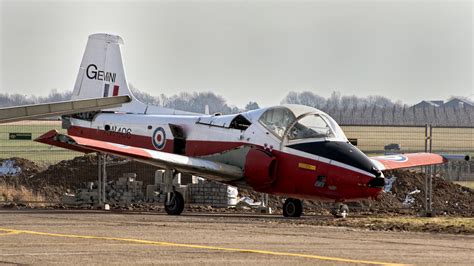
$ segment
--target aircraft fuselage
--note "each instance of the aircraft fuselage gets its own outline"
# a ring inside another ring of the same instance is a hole
[[[247,127],[229,125],[236,116],[214,117],[205,115],[199,116],[153,115],[116,113],[99,113],[91,120],[71,119],[71,125],[68,129],[68,134],[72,135],[164,152],[204,158],[237,166],[246,169],[246,178],[238,180],[227,180],[223,182],[240,187],[252,188],[258,191],[278,195],[282,195],[300,198],[326,200],[343,200],[376,197],[381,190],[380,187],[370,187],[370,183],[378,174],[372,167],[369,159],[355,147],[346,141],[312,140],[294,143],[286,143],[256,120],[251,120],[252,114],[242,114],[249,119]],[[264,152],[254,155],[248,151],[256,149]],[[265,167],[262,172],[250,173],[261,167]]]

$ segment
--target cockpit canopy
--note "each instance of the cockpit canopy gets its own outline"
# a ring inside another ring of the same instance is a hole
[[[339,125],[328,115],[314,108],[305,106],[289,105],[268,108],[263,112],[258,120],[263,126],[279,138],[289,141],[312,139],[338,139],[342,141],[347,141],[347,139]]]
[[[286,131],[296,119],[295,115],[288,109],[284,107],[277,107],[273,108],[270,108],[262,114],[259,120],[260,123],[265,126],[268,130],[276,135],[280,138],[284,138],[283,137]]]

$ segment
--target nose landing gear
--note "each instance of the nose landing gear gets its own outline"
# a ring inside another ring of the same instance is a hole
[[[303,211],[303,208],[301,200],[297,199],[289,198],[288,197],[283,205],[283,213],[284,217],[300,217]]]
[[[331,214],[336,218],[346,218],[349,212],[349,206],[341,202],[336,202],[335,205],[336,206],[332,209]]]

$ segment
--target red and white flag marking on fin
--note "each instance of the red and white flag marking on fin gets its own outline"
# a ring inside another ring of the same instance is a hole
[[[118,96],[119,94],[119,85],[114,85],[112,93],[112,95],[109,95],[110,88],[110,84],[106,83],[104,84],[103,97]]]

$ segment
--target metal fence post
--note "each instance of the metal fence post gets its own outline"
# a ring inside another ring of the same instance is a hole
[[[430,216],[433,216],[432,202],[433,192],[433,177],[435,174],[435,166],[431,165],[430,164],[430,169],[429,188],[429,208]],[[429,152],[432,153],[433,140],[433,136],[432,131],[433,133],[433,128],[431,124],[429,126],[430,133],[429,131]]]
[[[431,124],[429,126],[429,152],[432,153],[433,139],[433,128]]]
[[[103,157],[102,168],[102,180],[103,184],[102,185],[102,203],[105,204],[106,202],[106,193],[107,175],[106,168],[107,158],[107,154],[103,154],[102,157]]]
[[[427,191],[428,185],[428,178],[427,167],[425,166],[422,167],[422,173],[423,171],[425,175],[424,184],[425,189],[424,198],[424,211],[423,215],[426,215],[428,211],[428,195]],[[425,147],[424,151],[427,152],[428,152],[428,124],[425,124],[425,134],[424,145]]]
[[[425,148],[425,152],[428,152],[428,136],[429,138],[428,133],[428,124],[425,124],[425,142],[424,140]]]
[[[425,168],[425,210],[424,216],[429,217],[433,217],[434,215],[432,207],[432,188],[433,176],[435,173],[435,168],[431,165],[423,168]],[[426,124],[425,127],[425,152],[427,152],[431,153],[432,151],[432,125],[430,124]]]
[[[102,190],[102,157],[100,153],[97,153],[98,174],[98,180],[97,189],[98,202],[99,208],[102,204],[102,198],[101,194]]]

